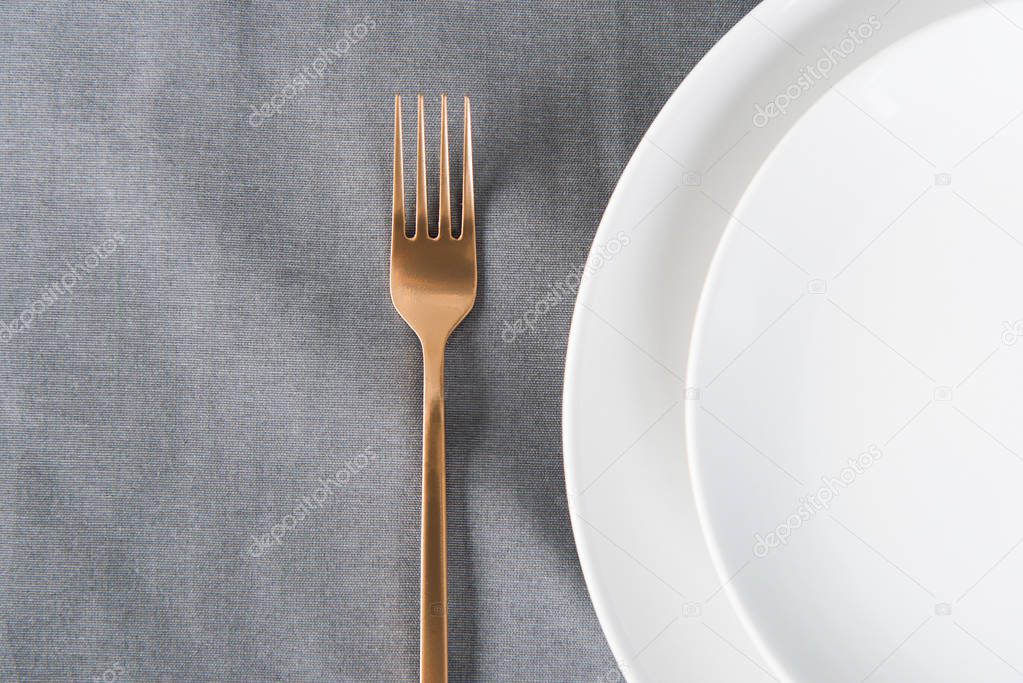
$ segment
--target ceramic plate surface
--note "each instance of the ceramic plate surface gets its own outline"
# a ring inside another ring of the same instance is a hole
[[[1023,569],[1023,425],[1018,377],[1023,377],[1023,202],[1017,161],[1023,158],[1023,3],[1013,0],[767,0],[726,36],[688,77],[654,123],[620,181],[600,226],[578,299],[566,363],[564,433],[567,488],[578,549],[595,609],[629,683],[672,681],[1006,681],[1023,679],[1023,590],[1012,585]]]

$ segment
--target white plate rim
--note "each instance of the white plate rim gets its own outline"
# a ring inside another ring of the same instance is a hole
[[[708,90],[699,79],[700,75],[731,63],[747,46],[745,37],[757,20],[753,13],[765,5],[779,5],[785,0],[766,0],[745,16],[723,35],[686,76],[658,113],[644,135],[644,139],[661,123],[669,120],[681,109],[695,102],[709,110],[726,106],[732,97],[732,92]],[[562,397],[562,424],[563,460],[567,495],[571,498],[571,484],[581,482],[578,470],[579,454],[570,435],[584,418],[572,410],[574,396],[582,370],[579,350],[583,342],[579,322],[584,306],[591,301],[595,280],[601,273],[586,271],[581,279],[571,321],[567,344]],[[591,548],[593,540],[576,515],[569,514],[578,556],[586,586],[600,624],[613,655],[620,666],[629,656],[624,641],[624,634],[620,633]],[[593,240],[588,258],[592,258],[603,242],[614,235],[617,225],[610,217],[616,214],[624,203],[624,196],[630,185],[638,181],[644,161],[644,146],[642,141],[633,153],[611,195]],[[840,2],[843,0],[823,0],[822,4]],[[626,670],[625,679],[633,681],[632,675]]]

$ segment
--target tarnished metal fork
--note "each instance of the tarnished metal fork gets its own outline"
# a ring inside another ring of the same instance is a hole
[[[430,237],[429,231],[424,132],[424,103],[422,94],[418,98],[417,172],[415,230],[412,236],[407,236],[403,182],[401,97],[395,97],[394,168],[390,282],[391,297],[396,310],[418,336],[422,347],[424,370],[423,465],[422,486],[420,683],[447,683],[447,595],[444,382],[444,353],[447,339],[474,306],[477,287],[470,98],[464,98],[462,230],[457,238],[452,231],[446,96],[442,96],[438,236]]]

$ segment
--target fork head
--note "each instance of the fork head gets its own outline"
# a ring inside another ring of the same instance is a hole
[[[442,95],[438,235],[432,238],[429,233],[424,131],[424,102],[421,94],[418,100],[417,170],[415,227],[410,237],[407,233],[403,183],[402,150],[401,98],[395,97],[394,171],[390,281],[391,298],[397,311],[424,343],[443,343],[474,306],[477,287],[477,261],[476,257],[470,102],[468,96],[464,100],[463,198],[461,231],[457,238],[452,230],[447,125],[447,97]]]

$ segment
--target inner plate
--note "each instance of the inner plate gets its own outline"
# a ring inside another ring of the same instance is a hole
[[[787,132],[749,184],[720,245],[700,306],[688,376],[687,426],[695,489],[715,561],[739,612],[779,674],[791,681],[973,683],[1023,681],[1023,412],[1023,195],[1020,189],[1023,136],[1023,1],[960,3],[937,17],[908,0],[850,27],[868,43],[902,21],[918,24],[840,79],[828,78],[814,104]]]

